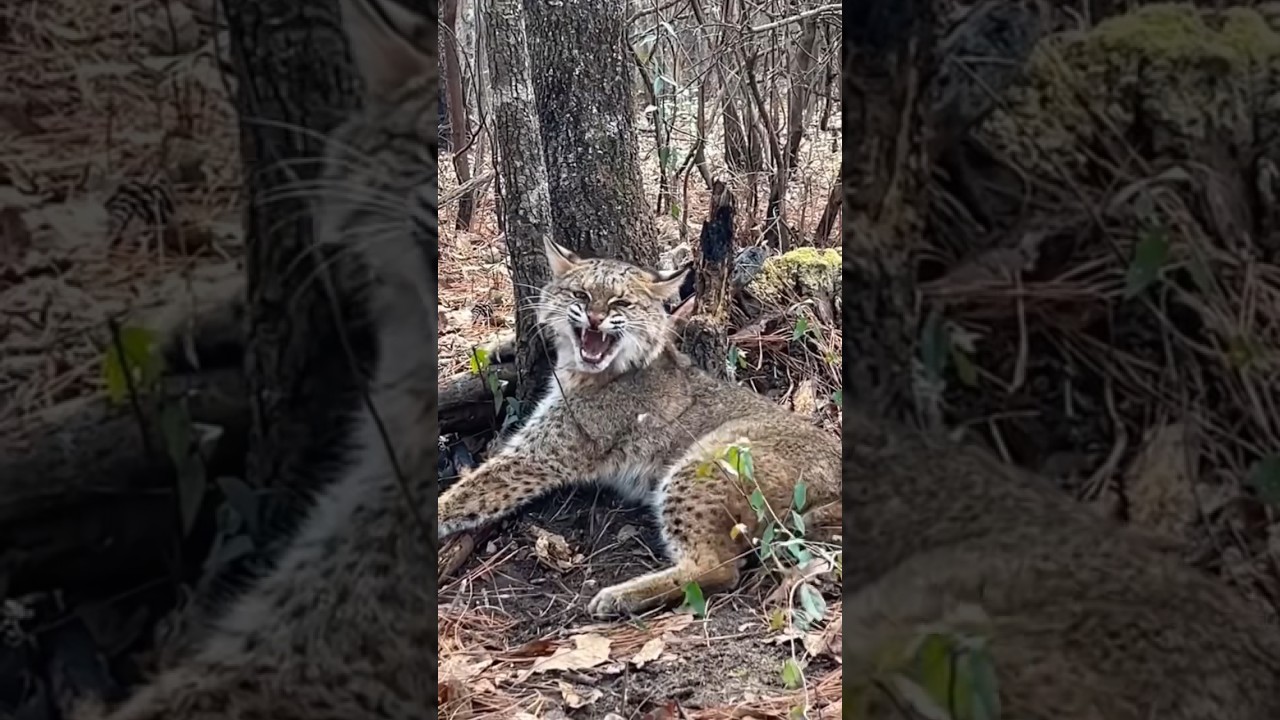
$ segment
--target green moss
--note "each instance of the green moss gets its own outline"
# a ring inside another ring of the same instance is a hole
[[[1135,54],[1148,62],[1180,62],[1198,64],[1218,59],[1239,72],[1263,64],[1280,53],[1280,38],[1261,14],[1252,8],[1236,7],[1224,11],[1214,19],[1218,30],[1206,24],[1203,13],[1191,4],[1150,4],[1134,12],[1112,18],[1102,23],[1088,36],[1089,54],[1113,59],[1117,55]]]
[[[831,297],[840,293],[842,254],[840,249],[823,249],[803,247],[767,259],[752,284],[753,291],[763,302],[784,303],[797,294],[801,297],[818,296]]]
[[[1280,56],[1280,37],[1263,15],[1253,8],[1235,7],[1224,11],[1224,23],[1221,33],[1224,40],[1231,46],[1236,48],[1255,65],[1263,65]]]
[[[1236,7],[1209,17],[1190,4],[1153,4],[1105,21],[1089,32],[1062,33],[1045,39],[1030,59],[1024,81],[1008,95],[1008,109],[995,113],[982,127],[981,136],[1002,155],[1015,159],[1035,176],[1078,182],[1089,176],[1092,162],[1084,152],[1102,147],[1117,148],[1124,138],[1142,137],[1147,146],[1138,149],[1149,156],[1192,158],[1208,143],[1249,143],[1256,98],[1268,97],[1269,69],[1280,60],[1280,37],[1257,10]],[[1111,162],[1128,163],[1122,152]]]

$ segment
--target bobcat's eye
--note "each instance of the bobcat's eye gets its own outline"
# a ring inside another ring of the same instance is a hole
[[[631,302],[621,297],[612,299],[609,303],[609,306],[619,308],[629,308],[632,304]]]
[[[590,303],[590,295],[583,291],[572,291],[572,295],[575,299],[580,301],[584,303]]]

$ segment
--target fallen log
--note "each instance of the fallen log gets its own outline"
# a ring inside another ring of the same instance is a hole
[[[175,535],[174,470],[165,450],[158,417],[144,402],[140,416],[129,405],[117,406],[97,397],[70,402],[31,417],[19,431],[0,439],[0,580],[8,578],[21,586],[36,571],[44,587],[71,580],[88,585],[101,576],[112,576],[123,562],[154,570],[162,552],[171,552]],[[187,397],[192,422],[219,427],[223,432],[208,460],[208,478],[243,475],[250,417],[243,375],[234,368],[166,378],[161,391],[166,398]],[[495,401],[484,378],[464,373],[438,384],[441,432],[453,435],[491,430],[496,423]],[[498,379],[512,383],[516,375],[512,366],[494,365]],[[130,555],[140,550],[145,557]]]
[[[493,394],[485,378],[471,373],[463,373],[447,379],[438,385],[438,416],[441,435],[468,434],[496,428],[497,408]],[[504,382],[504,394],[509,395],[514,389],[516,370],[514,365],[493,365],[492,368],[499,380]]]
[[[120,581],[122,575],[153,573],[171,568],[181,536],[176,530],[175,474],[164,447],[156,403],[118,406],[96,397],[53,408],[28,419],[20,430],[0,440],[0,578],[7,578],[17,591],[24,587],[92,587],[95,583]],[[223,370],[165,378],[159,391],[164,399],[186,398],[192,422],[220,428],[221,436],[206,459],[210,477],[242,472],[250,416],[242,377],[237,371]]]

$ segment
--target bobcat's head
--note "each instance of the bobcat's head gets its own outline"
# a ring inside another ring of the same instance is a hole
[[[619,260],[585,259],[549,240],[545,248],[553,279],[542,289],[537,319],[553,332],[560,367],[586,373],[619,372],[645,367],[660,355],[669,341],[673,323],[663,303],[677,294],[688,268],[666,273],[653,272]]]

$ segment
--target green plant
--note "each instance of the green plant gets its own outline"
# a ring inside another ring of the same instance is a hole
[[[109,401],[118,405],[129,403],[133,408],[145,438],[151,438],[152,432],[146,425],[148,416],[143,408],[153,408],[165,451],[175,471],[178,512],[184,537],[192,529],[208,486],[205,462],[200,448],[206,439],[192,421],[186,396],[167,397],[162,391],[162,382],[166,368],[155,333],[147,328],[126,326],[120,327],[112,323],[110,341],[102,362],[104,379]]]
[[[978,608],[963,608],[954,617],[937,624],[916,628],[914,632],[888,640],[878,651],[874,671],[867,677],[848,677],[845,693],[851,718],[866,717],[868,703],[877,699],[911,711],[907,716],[943,720],[998,720],[1001,712],[996,666],[988,644],[989,627],[984,614]]]
[[[698,477],[710,479],[717,473],[723,473],[737,482],[755,515],[758,534],[750,539],[763,566],[782,577],[799,575],[799,581],[792,585],[786,610],[774,611],[769,622],[771,630],[784,630],[788,622],[802,632],[817,626],[827,618],[829,610],[826,600],[812,581],[821,571],[813,572],[814,565],[836,569],[842,567],[842,551],[839,545],[815,541],[806,537],[807,528],[803,513],[808,508],[808,487],[802,480],[793,487],[788,507],[781,513],[775,511],[759,484],[749,441],[744,438],[717,450],[697,470]],[[793,642],[793,652],[782,668],[782,683],[789,689],[804,687],[803,666],[796,655]],[[735,539],[747,532],[747,526],[740,522],[729,531]]]

